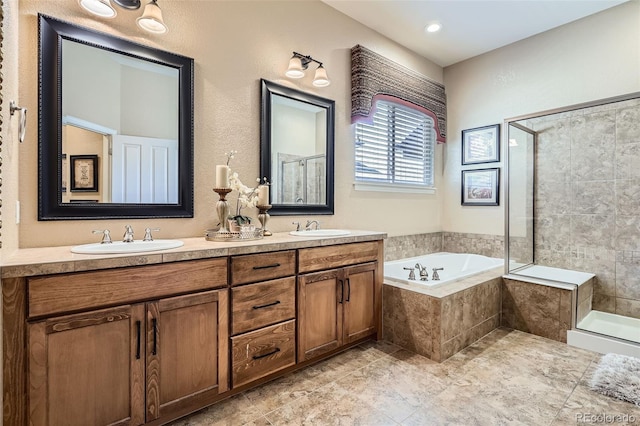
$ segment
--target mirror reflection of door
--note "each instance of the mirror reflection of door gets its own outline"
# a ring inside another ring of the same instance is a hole
[[[75,122],[75,126],[67,123],[63,127],[62,190],[62,203],[94,202],[105,203],[133,203],[174,204],[178,202],[178,188],[177,184],[178,168],[178,141],[174,139],[165,139],[123,135],[117,135],[114,130],[100,127],[91,123],[84,122],[80,124],[73,118],[65,117],[66,122]],[[73,192],[67,183],[70,179],[70,165],[68,158],[79,155],[98,155],[98,172],[100,185],[95,192]]]
[[[277,184],[272,186],[271,196],[274,203],[281,204],[323,204],[327,202],[325,185],[326,179],[326,147],[327,109],[308,104],[279,95],[273,94],[271,106],[271,144],[272,150],[271,165],[272,181]]]
[[[62,157],[74,155],[98,155],[99,179],[98,192],[70,193],[68,186],[61,188],[63,204],[77,202],[178,204],[178,163],[179,159],[178,140],[179,124],[178,99],[179,89],[177,69],[142,60],[68,40],[63,40],[62,55],[64,66],[62,70],[62,104],[63,128]],[[68,182],[68,169],[71,165],[67,163],[62,171],[63,182]]]

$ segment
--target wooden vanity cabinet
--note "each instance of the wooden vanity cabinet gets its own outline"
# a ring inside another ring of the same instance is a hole
[[[294,365],[296,361],[295,352],[296,311],[295,250],[236,256],[231,257],[231,346],[231,386],[235,389]]]
[[[29,357],[28,361],[29,425],[66,425],[70,426],[103,425],[139,425],[144,423],[144,406],[145,402],[144,379],[145,362],[144,343],[144,305],[138,304],[72,315],[51,318],[28,325]]]
[[[298,275],[298,362],[307,361],[351,343],[376,334],[379,329],[379,316],[381,276],[377,259],[379,248],[377,242],[346,244],[342,246],[315,248],[300,250],[299,259],[299,269],[316,270],[320,265],[337,266],[360,261],[367,263]]]
[[[3,279],[4,403],[3,412],[4,424],[49,426],[124,425],[163,424],[268,380],[302,367],[380,333],[383,240],[370,241],[147,265]]]
[[[165,299],[146,304],[146,422],[168,416],[192,405],[203,405],[214,400],[217,395],[228,390],[228,315],[227,290],[223,289]]]
[[[222,288],[151,300],[133,304],[33,320],[28,323],[28,382],[30,423],[36,425],[138,425],[158,419],[169,418],[192,407],[204,406],[214,401],[216,396],[228,390],[228,364],[229,360],[228,333],[228,288]],[[201,271],[186,277],[194,279],[188,285],[200,281],[204,287],[226,285],[226,275],[204,279],[203,271],[218,271],[222,265],[226,272],[226,259],[209,261],[208,267],[201,261],[193,261],[192,271]],[[28,283],[34,294],[29,297],[39,301],[51,288],[44,284],[80,285],[75,275],[45,277]],[[165,286],[155,282],[155,291],[148,286],[149,296],[163,294],[186,276],[177,274],[163,277]],[[104,280],[103,273],[113,277],[113,269],[81,274],[88,287]],[[77,301],[69,300],[53,304],[61,306],[74,305]],[[147,287],[148,280],[129,285]],[[90,304],[103,303],[98,295]],[[192,262],[174,266],[181,270]],[[131,273],[139,273],[139,268],[129,268]],[[74,294],[66,293],[65,298],[74,299]],[[149,273],[157,266],[147,266]],[[121,277],[129,276],[120,272]]]

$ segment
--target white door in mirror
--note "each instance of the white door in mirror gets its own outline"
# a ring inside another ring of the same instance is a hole
[[[114,254],[131,253],[155,251],[171,249],[180,247],[185,244],[179,240],[159,240],[147,241],[138,240],[129,243],[121,242],[115,242],[108,244],[95,243],[76,246],[71,248],[71,252],[81,254]]]
[[[320,229],[316,230],[312,230],[292,231],[291,230],[290,235],[302,237],[323,237],[342,236],[351,234],[351,231],[338,229]]]

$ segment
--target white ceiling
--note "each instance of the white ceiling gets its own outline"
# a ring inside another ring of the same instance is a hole
[[[321,0],[325,3],[439,65],[444,67],[562,25],[623,3],[630,0],[424,0]],[[439,21],[443,27],[438,33],[428,34],[424,31],[425,26],[432,21]]]

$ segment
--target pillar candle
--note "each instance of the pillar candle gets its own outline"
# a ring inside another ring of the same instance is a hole
[[[269,205],[269,187],[266,185],[260,185],[258,189],[259,189],[258,198],[258,202],[257,204],[261,206],[265,206]]]
[[[226,165],[217,165],[216,168],[216,188],[229,188],[229,179],[228,175],[229,167]]]

